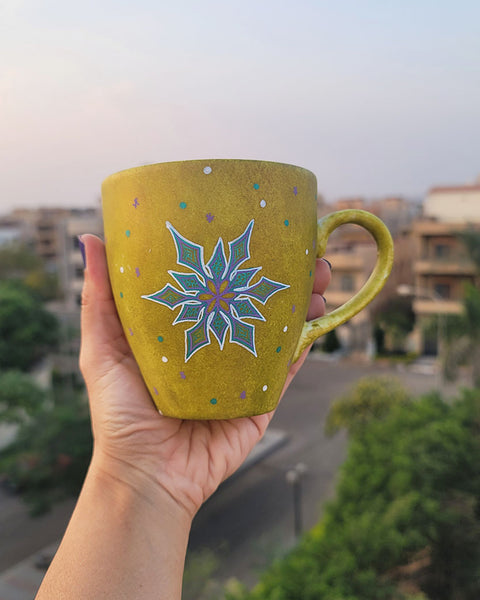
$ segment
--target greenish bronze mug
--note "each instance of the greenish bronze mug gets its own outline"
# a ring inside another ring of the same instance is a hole
[[[377,295],[386,281],[393,263],[393,242],[385,225],[371,213],[357,210],[338,211],[317,221],[317,182],[312,172],[292,165],[260,161],[215,159],[154,164],[122,171],[107,178],[102,185],[103,212],[109,274],[117,309],[126,335],[156,407],[163,415],[185,419],[225,419],[263,414],[276,408],[290,366],[314,340],[356,315]],[[344,223],[356,223],[370,232],[378,245],[378,259],[372,275],[360,291],[344,305],[315,321],[305,322],[313,285],[316,258],[323,256],[330,233]]]

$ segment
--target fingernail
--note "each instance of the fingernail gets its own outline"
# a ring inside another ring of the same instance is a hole
[[[326,258],[322,258],[322,260],[326,262],[329,267],[330,271],[332,271],[332,265]]]
[[[83,260],[84,268],[86,268],[86,260],[85,245],[83,241],[81,236],[77,236],[78,238],[79,247],[81,254]]]
[[[322,298],[325,304],[327,303],[327,301],[325,297],[323,295]]]

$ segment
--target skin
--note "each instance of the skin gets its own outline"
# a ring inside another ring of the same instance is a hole
[[[185,421],[160,416],[153,405],[119,322],[110,286],[103,242],[93,235],[83,235],[87,264],[82,302],[82,339],[80,365],[87,386],[94,438],[94,450],[88,474],[63,540],[37,595],[36,600],[165,599],[180,600],[185,555],[192,519],[204,501],[236,470],[263,435],[274,413],[226,421]],[[330,267],[320,258],[316,264],[314,289],[308,315],[309,320],[325,313],[324,292],[330,280]],[[286,390],[306,358],[308,349],[291,368],[285,386]]]

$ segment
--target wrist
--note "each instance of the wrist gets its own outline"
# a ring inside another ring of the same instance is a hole
[[[111,457],[101,452],[94,451],[86,482],[91,487],[103,496],[107,495],[116,502],[121,510],[128,511],[139,511],[147,519],[151,516],[158,520],[159,511],[184,534],[188,537],[193,516],[174,496],[155,479],[142,470],[128,463],[117,457]]]

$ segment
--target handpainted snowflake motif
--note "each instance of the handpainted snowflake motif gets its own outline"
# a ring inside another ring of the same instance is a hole
[[[256,356],[254,324],[246,323],[245,319],[266,320],[253,303],[252,299],[264,305],[273,294],[290,286],[272,280],[262,276],[257,283],[251,284],[252,279],[263,267],[240,269],[241,265],[250,259],[250,239],[255,220],[251,220],[245,230],[239,237],[228,243],[229,249],[229,260],[226,259],[223,240],[219,238],[210,260],[205,265],[203,247],[190,241],[177,232],[170,222],[166,224],[173,238],[177,252],[177,264],[188,268],[194,273],[180,273],[173,270],[168,273],[174,278],[180,289],[167,284],[160,290],[150,295],[143,295],[142,298],[162,304],[173,310],[182,307],[173,323],[194,322],[193,326],[185,331],[185,363],[201,348],[211,343],[211,333],[217,340],[222,351],[229,330],[230,342],[240,345]]]

